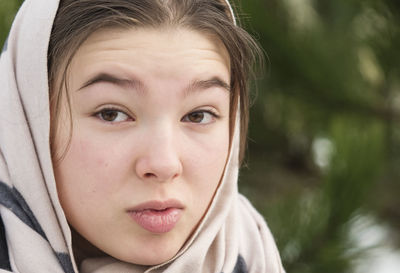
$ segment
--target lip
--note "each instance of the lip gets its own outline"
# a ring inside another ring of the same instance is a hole
[[[133,220],[140,226],[146,230],[153,233],[165,233],[171,231],[175,226],[180,219],[181,218],[184,207],[180,201],[174,199],[170,199],[165,201],[161,201],[155,200],[143,203],[136,206],[127,210],[128,213]]]

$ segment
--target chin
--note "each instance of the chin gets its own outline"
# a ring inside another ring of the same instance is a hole
[[[138,240],[130,240],[128,239],[117,244],[114,242],[109,249],[104,249],[105,252],[117,259],[125,262],[139,265],[150,266],[161,264],[169,260],[175,256],[181,248],[185,241],[175,237],[176,236],[165,236],[173,234],[153,234],[149,236],[144,236]]]
[[[144,247],[144,249],[140,249],[140,252],[138,253],[138,249],[135,249],[134,255],[129,255],[129,252],[121,257],[115,257],[122,261],[134,264],[147,266],[151,266],[161,264],[171,259],[176,255],[179,250],[172,249],[169,247],[160,247],[156,248]]]

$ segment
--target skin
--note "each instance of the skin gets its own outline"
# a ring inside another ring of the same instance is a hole
[[[55,163],[55,174],[60,201],[70,225],[93,246],[118,259],[139,265],[153,265],[167,261],[176,254],[193,232],[205,213],[219,184],[227,159],[229,147],[229,95],[230,71],[228,53],[218,40],[210,36],[182,28],[162,29],[103,30],[93,33],[78,50],[72,61],[67,79],[73,124],[72,138],[64,156],[61,161]],[[178,200],[183,204],[182,217],[170,232],[156,233],[146,230],[132,220],[127,210],[144,202],[155,200],[163,201],[172,198]],[[69,126],[62,126],[55,136],[54,154],[62,153],[67,145],[70,134]],[[61,111],[60,122],[68,124],[69,116],[65,106]],[[120,82],[110,81],[104,74],[125,80]],[[99,74],[103,74],[102,80],[93,81]]]

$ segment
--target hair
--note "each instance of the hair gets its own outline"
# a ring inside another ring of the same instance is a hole
[[[61,105],[62,97],[65,96],[68,106],[71,127],[70,136],[72,135],[72,120],[67,82],[68,70],[73,57],[79,48],[91,34],[98,30],[106,28],[119,28],[126,29],[134,27],[141,28],[181,27],[207,34],[217,38],[225,45],[230,58],[231,72],[230,115],[230,139],[232,136],[238,102],[240,106],[240,134],[241,138],[239,159],[242,163],[246,146],[249,115],[249,80],[255,75],[254,70],[255,64],[263,64],[262,50],[254,39],[244,30],[235,24],[234,18],[225,0],[60,0],[59,8],[56,15],[51,33],[48,51],[48,71],[50,92],[51,118],[51,145],[54,146],[54,137],[60,125],[59,118],[59,110]]]

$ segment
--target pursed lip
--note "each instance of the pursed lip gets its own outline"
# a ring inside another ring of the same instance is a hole
[[[150,232],[155,233],[166,233],[172,230],[181,218],[183,211],[184,207],[181,202],[175,199],[170,199],[165,201],[161,201],[155,200],[143,203],[136,206],[127,210],[127,212],[134,221],[140,226],[144,229]]]
[[[135,212],[147,210],[164,210],[169,208],[184,209],[184,207],[182,203],[178,200],[174,199],[167,199],[169,200],[162,201],[158,200],[154,200],[142,203],[126,210],[129,212]]]

